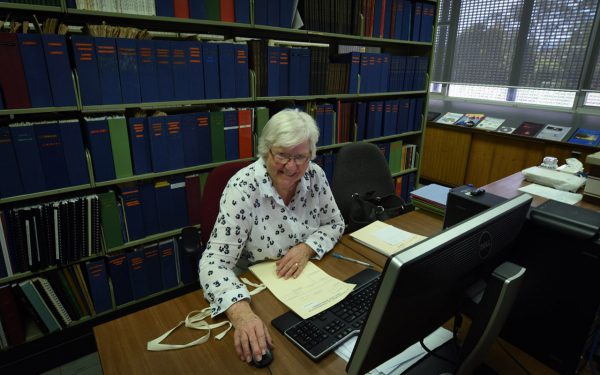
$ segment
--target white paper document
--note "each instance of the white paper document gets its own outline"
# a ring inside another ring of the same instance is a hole
[[[521,187],[517,190],[527,193],[535,195],[573,205],[580,201],[582,198],[582,194],[573,193],[565,191],[563,191],[548,187],[532,183],[528,185]]]
[[[369,372],[370,375],[397,375],[402,373],[425,355],[427,354],[418,342],[411,346],[399,354],[385,362]],[[445,343],[452,338],[452,332],[442,327],[440,327],[428,336],[424,341],[426,346],[431,350],[435,349]],[[355,336],[336,349],[335,353],[347,362],[348,362],[355,345],[358,337]]]
[[[402,230],[391,225],[380,221],[374,221],[374,222],[350,234],[354,240],[379,252],[384,255],[389,256],[409,247],[425,239],[426,237]]]
[[[344,299],[354,288],[355,284],[346,283],[331,276],[322,270],[312,262],[308,262],[305,268],[298,278],[288,278],[290,279],[279,278],[276,273],[276,266],[275,261],[259,263],[248,267],[274,295],[277,298],[302,318],[307,319],[323,311]]]

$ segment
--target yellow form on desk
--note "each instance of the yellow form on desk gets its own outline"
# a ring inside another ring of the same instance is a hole
[[[386,223],[379,221],[374,222],[350,234],[351,237],[358,242],[388,257],[425,239],[426,237],[406,231],[400,229]]]
[[[350,284],[337,279],[331,276],[322,270],[312,262],[308,262],[305,268],[298,278],[288,278],[290,279],[279,278],[276,273],[276,266],[275,261],[259,263],[248,267],[261,281],[279,300],[304,319],[309,318],[323,311],[344,299],[354,288],[356,284]]]

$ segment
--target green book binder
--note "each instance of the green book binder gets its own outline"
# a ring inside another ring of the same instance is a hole
[[[133,174],[127,123],[125,117],[118,116],[120,117],[112,117],[108,118],[108,122],[111,144],[116,177],[117,179],[122,178],[131,177]]]
[[[225,147],[224,122],[224,116],[223,112],[210,112],[210,125],[211,139],[212,161],[215,162],[222,162],[226,160]]]
[[[101,224],[104,241],[107,250],[122,245],[123,241],[120,215],[119,212],[114,191],[109,191],[107,192],[98,194],[100,202],[101,220]]]
[[[399,141],[391,142],[390,145],[390,151],[389,166],[391,174],[402,172],[402,158],[403,148],[402,150],[403,143],[400,139]]]

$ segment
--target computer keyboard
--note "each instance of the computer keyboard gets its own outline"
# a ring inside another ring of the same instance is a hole
[[[345,280],[358,286],[342,301],[328,309],[308,319],[304,320],[294,313],[290,311],[274,319],[271,323],[291,341],[313,360],[319,360],[351,337],[358,334],[363,326],[378,287],[380,273],[370,269],[366,269]]]

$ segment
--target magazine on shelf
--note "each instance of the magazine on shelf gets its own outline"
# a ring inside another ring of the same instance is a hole
[[[461,118],[464,114],[460,113],[447,112],[446,114],[439,118],[435,121],[436,123],[447,124],[453,124]]]
[[[510,134],[514,132],[516,128],[517,127],[506,125],[502,125],[496,129],[496,132],[504,133],[506,134]]]
[[[455,123],[457,125],[469,127],[473,127],[475,126],[484,119],[485,115],[486,114],[478,114],[468,113],[464,115]]]
[[[512,134],[530,137],[534,137],[543,129],[545,125],[541,123],[537,123],[525,121],[526,122],[523,122],[514,130]]]
[[[570,138],[568,142],[570,143],[591,146],[597,146],[600,141],[600,130],[591,129],[583,128],[578,128],[575,132]]]
[[[553,140],[558,141],[562,141],[567,135],[571,131],[572,127],[559,125],[548,124],[537,134],[536,138],[543,139]]]
[[[496,130],[504,123],[505,119],[498,118],[492,117],[486,117],[474,127],[478,129],[486,130],[490,131],[494,131]]]

